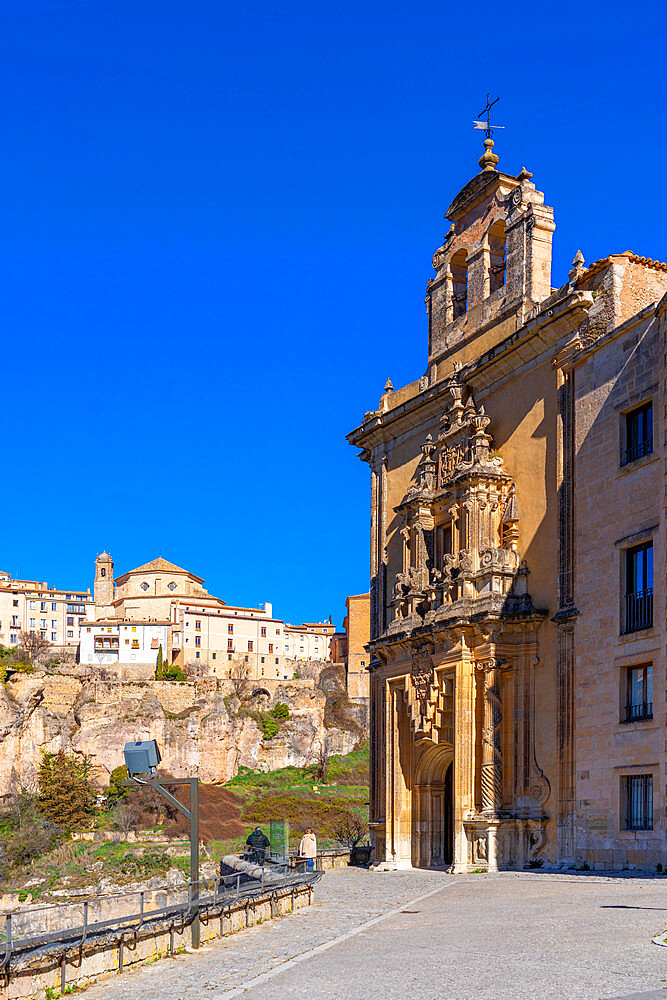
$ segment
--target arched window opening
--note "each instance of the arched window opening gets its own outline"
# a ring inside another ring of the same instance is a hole
[[[467,312],[467,254],[465,250],[459,250],[453,256],[450,263],[450,267],[453,281],[453,319]]]
[[[105,577],[106,575],[106,569],[102,567],[100,573],[101,577]]]
[[[492,293],[505,285],[506,277],[506,240],[504,219],[495,221],[489,231],[490,269],[490,292]]]

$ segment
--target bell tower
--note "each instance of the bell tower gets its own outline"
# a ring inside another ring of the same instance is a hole
[[[99,619],[108,616],[112,611],[112,603],[114,598],[113,563],[112,557],[105,551],[97,556],[95,562],[94,595],[95,618]]]

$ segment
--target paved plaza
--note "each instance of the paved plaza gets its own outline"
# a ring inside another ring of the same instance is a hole
[[[354,868],[325,873],[317,887],[313,907],[204,946],[199,953],[176,956],[98,983],[86,992],[87,1000],[220,1000],[243,995],[248,1000],[280,1000],[303,997],[309,1000],[498,1000],[597,1000],[633,996],[633,1000],[667,996],[667,950],[650,943],[667,921],[667,880],[539,873],[455,876],[425,871],[374,873]]]

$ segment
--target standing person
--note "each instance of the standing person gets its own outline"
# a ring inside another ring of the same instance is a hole
[[[307,828],[306,832],[302,838],[300,843],[299,852],[300,857],[305,858],[306,862],[306,868],[309,872],[314,870],[315,859],[317,854],[317,847],[316,838],[313,832],[312,828]]]
[[[254,860],[258,863],[263,865],[265,860],[269,853],[270,841],[262,831],[260,826],[256,826],[246,840],[246,845],[249,847]]]

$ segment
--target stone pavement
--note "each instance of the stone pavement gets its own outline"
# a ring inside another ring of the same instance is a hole
[[[316,888],[315,904],[286,917],[206,945],[199,953],[176,956],[104,981],[86,991],[87,1000],[224,1000],[243,995],[248,1000],[298,1000],[400,1000],[413,997],[423,1000],[603,1000],[667,988],[667,950],[651,944],[651,937],[663,928],[667,917],[667,882],[661,880],[525,873],[455,876],[423,871],[374,873],[354,868],[327,872]]]

